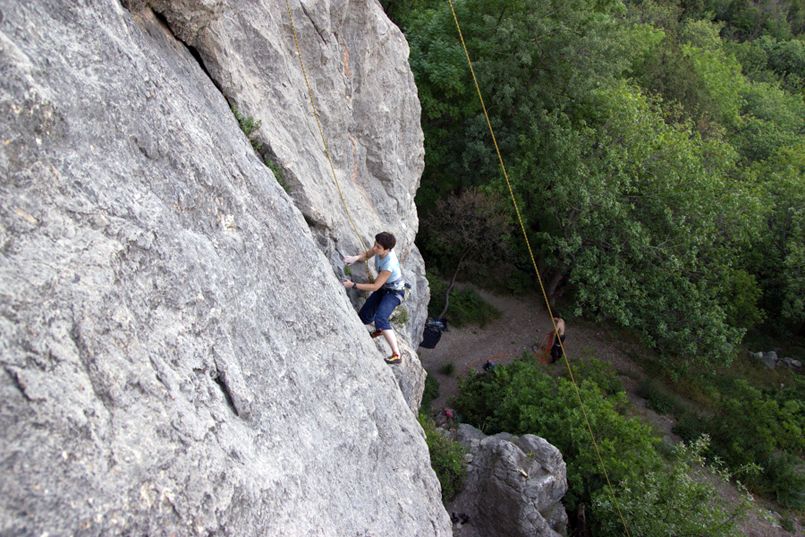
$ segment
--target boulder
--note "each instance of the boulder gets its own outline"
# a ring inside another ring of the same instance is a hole
[[[501,433],[488,437],[478,430],[466,424],[460,424],[456,439],[467,448],[467,475],[462,490],[448,506],[454,521],[458,520],[454,534],[463,537],[534,537],[543,536],[557,537],[566,533],[568,518],[561,501],[568,488],[565,464],[559,451],[545,440],[533,435],[514,436],[507,433]]]
[[[770,369],[774,369],[779,361],[777,353],[775,351],[763,352],[751,352],[750,350],[749,354],[750,358],[760,361],[763,365]]]

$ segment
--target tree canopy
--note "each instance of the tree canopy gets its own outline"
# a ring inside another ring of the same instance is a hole
[[[746,0],[561,0],[455,0],[455,6],[483,95],[541,269],[553,292],[564,285],[570,292],[574,314],[609,320],[642,333],[646,341],[685,364],[727,362],[746,331],[767,320],[783,331],[796,332],[805,328],[805,227],[803,223],[805,132],[803,12],[798,2],[750,2]],[[449,197],[471,188],[504,194],[500,170],[446,0],[411,0],[388,7],[407,35],[423,113],[427,165],[416,201],[424,219]],[[517,247],[518,236],[500,237]],[[424,246],[425,255],[438,255]]]

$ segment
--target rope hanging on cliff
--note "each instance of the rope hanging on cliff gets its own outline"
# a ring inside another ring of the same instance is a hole
[[[561,340],[557,326],[526,230],[521,214],[494,132],[481,92],[469,53],[465,43],[458,18],[452,0],[447,0],[456,26],[459,37],[482,109],[494,146],[502,173],[506,183],[520,228],[530,257],[531,263],[537,278],[548,313],[552,323],[555,336],[562,351],[562,355],[578,400],[600,467],[604,475],[613,504],[617,511],[627,536],[631,536],[628,525],[622,513],[617,501],[593,431],[582,398],[563,344]]]
[[[296,27],[294,22],[289,0],[285,0],[286,7],[291,28],[297,57],[307,90],[311,108],[311,114],[314,118],[319,132],[324,153],[328,162],[332,178],[337,190],[343,206],[346,215],[352,229],[360,244],[363,252],[369,249],[358,230],[353,219],[348,207],[347,202],[338,180],[336,174],[326,138],[319,118],[319,114],[316,105],[314,94],[311,87],[301,52]],[[372,280],[371,273],[367,267],[370,280]]]

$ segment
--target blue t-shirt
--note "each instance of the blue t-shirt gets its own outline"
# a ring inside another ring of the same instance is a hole
[[[378,255],[375,256],[376,272],[377,270],[378,275],[383,271],[390,271],[391,274],[383,287],[389,289],[394,289],[398,290],[403,288],[404,284],[400,265],[397,257],[394,251],[390,251],[384,258]]]

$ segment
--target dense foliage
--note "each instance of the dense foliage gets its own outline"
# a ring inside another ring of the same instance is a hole
[[[595,535],[624,535],[624,530],[620,515],[624,516],[632,534],[646,536],[689,535],[727,536],[735,534],[733,515],[715,502],[713,488],[689,478],[692,469],[702,465],[693,463],[706,446],[699,446],[693,455],[684,449],[668,463],[657,452],[658,440],[648,427],[635,418],[625,417],[626,397],[622,391],[607,395],[592,378],[598,378],[611,388],[617,386],[617,381],[606,379],[606,369],[599,367],[588,367],[578,393],[569,380],[548,375],[532,360],[519,360],[510,365],[497,367],[489,373],[472,375],[464,379],[456,406],[462,416],[489,434],[506,431],[516,434],[532,433],[544,437],[561,451],[566,462],[569,488],[564,502],[570,513],[577,512],[583,504],[588,510],[588,519],[596,530]],[[591,440],[588,422],[595,436],[595,445]],[[606,486],[607,479],[613,484],[612,490]]]
[[[649,343],[685,364],[728,362],[745,332],[765,321],[774,331],[793,333],[805,328],[805,133],[803,10],[800,2],[768,0],[545,0],[454,0],[457,12],[525,223],[551,294],[563,286],[571,290],[574,314],[610,320],[639,331]],[[446,0],[412,0],[388,3],[389,12],[402,26],[408,39],[423,113],[427,165],[416,201],[425,222],[441,201],[475,187],[504,199],[508,196]],[[421,243],[427,260],[461,247],[449,244],[451,235],[425,226]],[[522,250],[520,233],[501,230],[501,239]],[[528,257],[516,250],[511,259]]]
[[[710,451],[736,471],[749,467],[757,467],[758,471],[747,475],[746,480],[751,487],[776,501],[782,506],[797,509],[805,508],[805,474],[802,470],[800,458],[805,454],[805,381],[799,380],[792,390],[764,391],[752,386],[743,379],[725,378],[718,384],[714,402],[706,415],[691,410],[675,409],[679,420],[675,432],[687,439],[694,439],[705,433],[711,437]]]
[[[424,413],[419,413],[419,421],[425,434],[431,460],[431,465],[441,485],[443,501],[449,501],[459,492],[466,473],[463,460],[465,453],[464,448],[457,442],[449,438],[437,428],[433,420]]]
[[[487,323],[501,316],[500,312],[487,302],[476,292],[472,288],[462,289],[453,288],[450,292],[450,326],[459,327],[470,325],[477,325],[483,328]],[[447,283],[431,272],[427,276],[431,293],[431,300],[428,306],[429,317],[438,317],[443,310],[447,288]]]

